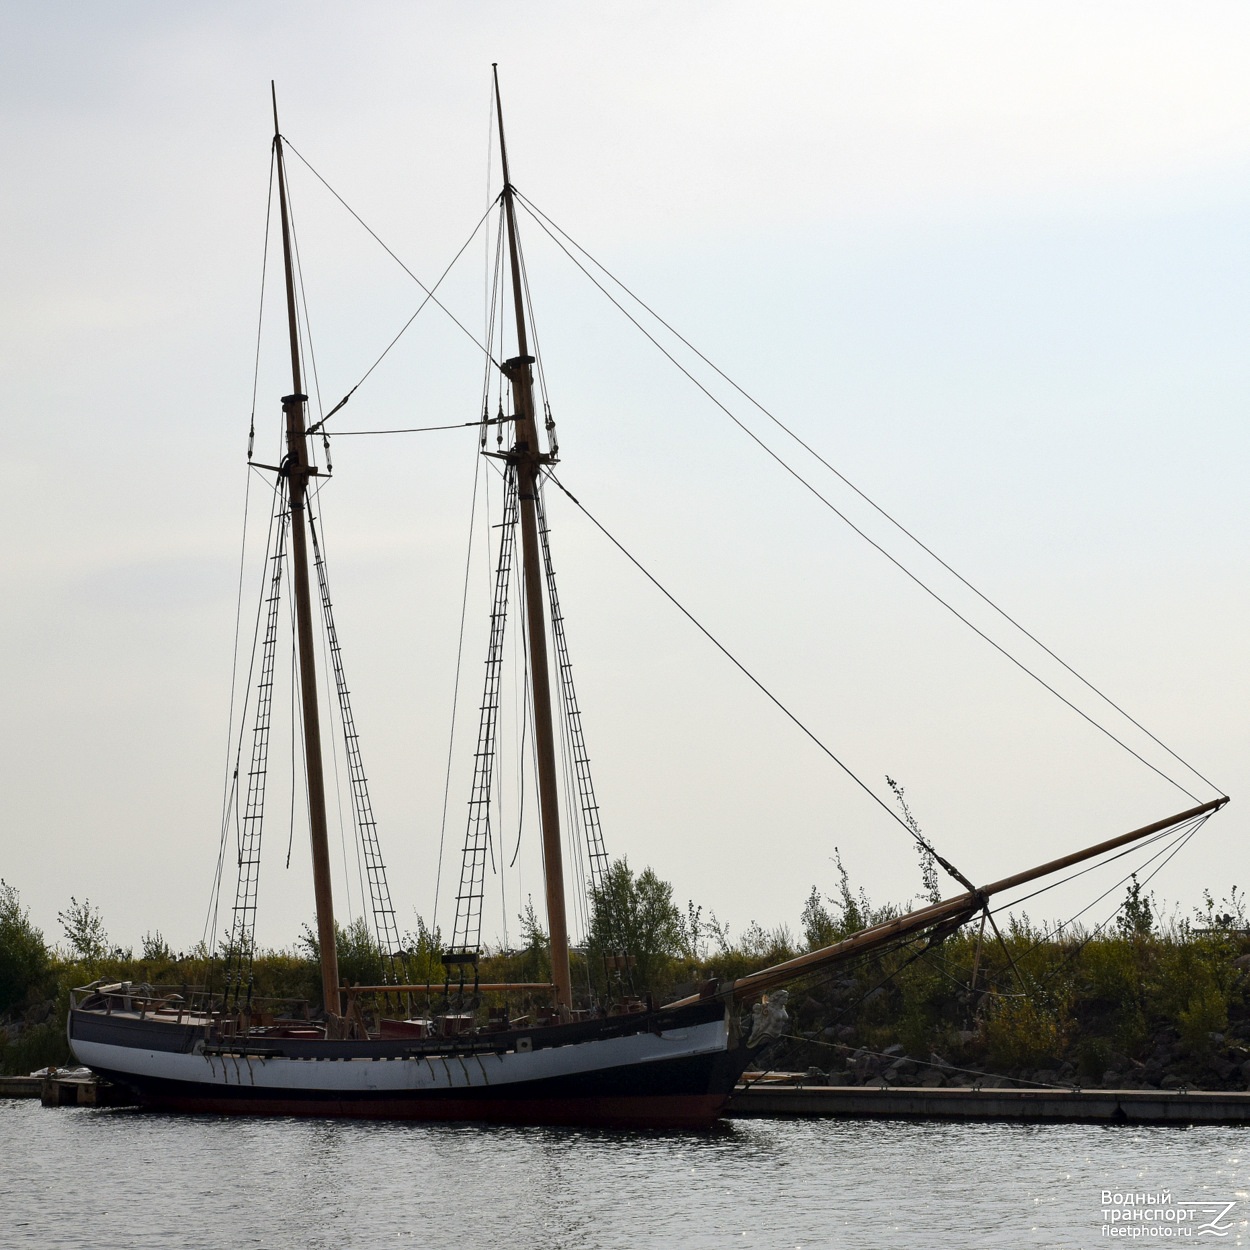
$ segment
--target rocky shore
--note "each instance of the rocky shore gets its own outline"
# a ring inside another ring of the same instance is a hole
[[[932,1020],[919,1019],[903,988],[863,992],[863,976],[846,976],[791,996],[792,1035],[769,1061],[839,1086],[1012,1088],[1059,1086],[1074,1088],[1240,1091],[1250,1089],[1250,1011],[1246,1001],[1250,953],[1225,960],[1227,991],[1217,1009],[1207,1013],[1221,1028],[1202,1030],[1200,1014],[1191,1008],[1169,1011],[1162,996],[1151,1021],[1150,1004],[1131,994],[1116,1002],[1094,994],[1065,996],[1058,1009],[1016,1007],[1027,999],[981,996],[978,1002],[958,991],[937,1006]],[[1001,1026],[1013,1010],[1036,1017],[1038,1028],[1032,1038]]]

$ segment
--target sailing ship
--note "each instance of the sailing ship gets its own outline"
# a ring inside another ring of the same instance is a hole
[[[575,990],[571,971],[550,659],[553,642],[562,708],[580,737],[580,714],[566,682],[567,660],[548,547],[541,488],[556,459],[549,420],[539,422],[517,222],[496,72],[495,97],[503,186],[499,197],[515,318],[515,355],[495,364],[510,391],[512,414],[497,419],[511,441],[487,452],[483,414],[482,452],[503,462],[508,491],[491,619],[491,649],[453,941],[442,955],[443,984],[407,980],[375,837],[364,848],[375,907],[394,975],[379,985],[348,986],[339,979],[309,565],[315,568],[352,765],[352,794],[370,838],[373,823],[354,740],[309,493],[319,472],[310,455],[310,439],[327,418],[310,424],[299,333],[285,155],[274,93],[273,155],[281,222],[292,385],[282,402],[286,455],[276,471],[285,523],[273,561],[247,802],[238,828],[239,883],[222,989],[215,993],[98,982],[74,992],[67,1028],[78,1061],[134,1092],[145,1105],[177,1111],[678,1128],[705,1128],[723,1113],[744,1070],[787,1030],[787,984],[904,941],[935,941],[987,911],[991,897],[1209,815],[1227,803],[1225,796],[979,888],[941,860],[963,888],[959,893],[774,966],[658,1005],[629,984],[630,954],[623,944],[604,956],[609,991]],[[252,998],[250,973],[277,607],[284,559],[292,582],[322,1010],[278,1019]],[[520,567],[527,665],[528,715],[532,718],[551,968],[549,982],[483,982],[480,978],[482,887],[489,821],[500,647],[513,558]],[[583,744],[573,763],[588,831],[591,893],[602,903],[606,864]],[[533,1008],[518,1019],[503,1004],[519,995]]]

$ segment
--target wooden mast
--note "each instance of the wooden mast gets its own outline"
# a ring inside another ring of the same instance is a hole
[[[339,980],[327,830],[325,794],[307,551],[307,483],[316,470],[309,464],[301,370],[283,146],[279,130],[275,88],[272,83],[274,135],[279,190],[292,375],[292,394],[281,399],[286,423],[287,456],[283,467],[288,479],[291,520],[292,564],[300,675],[314,889],[324,1008],[331,1021],[340,1017]],[[332,1036],[338,1032],[332,1024],[327,1031]]]
[[[510,181],[499,92],[497,65],[493,65],[503,182],[503,204],[506,218],[516,322],[518,355],[502,366],[512,388],[515,420],[515,438],[509,459],[516,470],[522,538],[522,556],[534,720],[538,765],[538,790],[553,981],[558,1008],[563,1012],[571,1008],[572,1002],[555,750],[536,501],[540,465],[548,459],[541,454],[533,393],[532,357],[528,353],[523,294],[515,220],[513,187]]]

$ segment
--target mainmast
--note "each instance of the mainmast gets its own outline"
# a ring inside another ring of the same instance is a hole
[[[291,524],[290,531],[301,692],[315,902],[324,1008],[331,1022],[340,1016],[339,981],[326,817],[326,808],[307,550],[307,513],[306,500],[308,479],[318,471],[309,462],[305,414],[307,395],[303,394],[283,146],[279,130],[275,88],[272,84],[274,123],[274,137],[279,191],[292,374],[292,394],[281,399],[286,423],[287,453],[283,467],[288,483]]]
[[[572,1005],[556,764],[536,498],[540,467],[550,459],[541,453],[534,403],[532,365],[535,359],[528,354],[526,326],[514,207],[514,190],[510,181],[498,84],[497,66],[493,66],[503,178],[503,203],[506,220],[517,333],[517,356],[505,362],[502,368],[512,387],[515,436],[509,459],[516,469],[522,538],[522,558],[538,773],[538,790],[553,981],[558,1008],[566,1012]]]

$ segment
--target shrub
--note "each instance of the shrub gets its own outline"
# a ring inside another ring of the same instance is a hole
[[[589,948],[595,963],[604,955],[625,950],[635,960],[636,984],[641,988],[652,988],[669,962],[681,956],[688,937],[683,919],[673,900],[673,887],[647,868],[636,876],[624,858],[613,862],[606,872],[602,888],[593,890]]]
[[[986,1022],[986,1033],[991,1063],[1006,1068],[1036,1066],[1061,1054],[1066,1040],[1059,1014],[1030,998],[1000,998]]]
[[[1130,939],[1140,939],[1148,937],[1154,932],[1155,924],[1154,909],[1151,896],[1143,894],[1135,872],[1131,877],[1125,900],[1116,919],[1116,925],[1120,936]]]
[[[50,954],[40,931],[30,921],[28,910],[22,908],[17,890],[0,879],[0,1014],[24,1003],[30,990],[45,981],[50,968]]]
[[[112,951],[100,910],[85,899],[81,904],[71,895],[70,905],[65,911],[57,914],[67,939],[71,956],[89,964],[95,964],[120,951]]]
[[[374,985],[382,984],[386,980],[385,957],[365,917],[360,915],[344,927],[335,922],[336,946],[340,980],[349,984]],[[317,964],[320,960],[319,938],[313,927],[305,923],[297,946],[311,964]]]
[[[1192,1055],[1206,1055],[1213,1049],[1212,1034],[1222,1033],[1228,1026],[1228,1005],[1226,997],[1212,980],[1196,987],[1186,1007],[1178,1013],[1177,1021],[1180,1028],[1182,1041]]]

